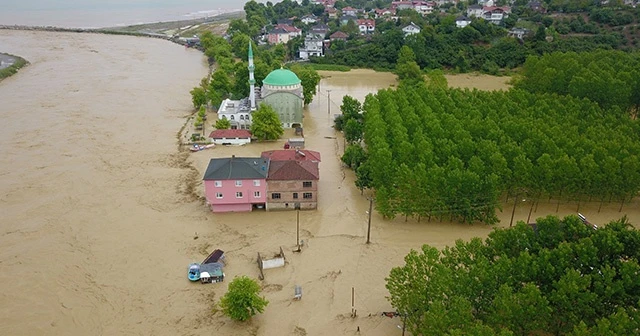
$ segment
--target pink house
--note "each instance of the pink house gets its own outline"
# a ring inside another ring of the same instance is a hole
[[[264,208],[266,201],[266,193],[267,187],[266,178],[268,173],[270,161],[268,158],[254,157],[237,157],[233,156],[230,158],[217,158],[211,159],[203,178],[207,205],[210,206],[213,212],[234,212],[251,211],[255,208]]]

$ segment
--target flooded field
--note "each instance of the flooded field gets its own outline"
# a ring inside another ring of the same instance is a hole
[[[361,70],[344,73],[324,72],[319,93],[304,113],[306,148],[321,152],[318,210],[300,212],[300,236],[306,242],[301,253],[291,253],[296,243],[296,212],[261,212],[212,215],[204,204],[201,177],[211,157],[259,155],[262,150],[282,148],[284,141],[225,147],[193,153],[178,145],[179,132],[191,110],[189,92],[208,71],[201,54],[163,41],[101,35],[0,32],[0,43],[7,52],[28,58],[32,65],[0,84],[0,117],[3,121],[0,136],[0,206],[3,214],[0,226],[0,335],[125,335],[355,335],[357,327],[366,335],[400,335],[399,320],[379,316],[379,312],[390,310],[384,280],[391,268],[401,264],[405,253],[426,243],[441,248],[457,240],[487,235],[493,227],[442,222],[386,221],[373,213],[370,245],[365,245],[369,201],[353,185],[353,174],[340,165],[344,141],[330,126],[345,93],[362,100],[366,94],[396,83],[392,74]],[[263,294],[271,302],[264,312],[243,325],[211,311],[215,302],[225,293],[228,282],[206,285],[187,282],[186,271],[189,262],[200,261],[215,247],[226,251],[228,281],[238,274],[258,278],[257,253],[269,255],[283,248],[287,259],[286,267],[264,271]],[[598,214],[598,203],[582,204],[580,211],[595,223],[603,223],[627,214],[633,223],[640,222],[640,207],[637,201],[618,212],[619,204],[605,204]],[[519,200],[514,220],[527,220],[529,200]],[[555,213],[556,203],[541,203],[532,218]],[[508,226],[513,203],[506,203],[499,226]],[[577,204],[561,204],[558,215],[575,213]],[[303,286],[303,300],[293,301],[294,285]],[[358,317],[350,318],[352,288]]]

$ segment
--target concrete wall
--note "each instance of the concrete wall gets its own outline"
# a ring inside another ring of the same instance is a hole
[[[254,186],[254,179],[242,179],[242,186],[235,186],[236,180],[221,180],[221,186],[217,187],[214,180],[208,180],[204,181],[205,193],[207,204],[211,205],[213,212],[236,211],[251,211],[253,204],[265,203],[267,183],[265,179],[259,179],[259,186]],[[242,192],[242,198],[236,197],[236,192]],[[223,197],[217,199],[217,193],[221,193]],[[259,197],[255,197],[255,191],[260,192]]]
[[[214,213],[227,212],[248,212],[252,211],[252,205],[250,204],[213,204],[211,205],[211,209]]]
[[[294,180],[292,181],[268,180],[267,185],[266,206],[267,210],[295,210],[295,203],[300,203],[300,209],[313,209],[317,208],[318,180],[305,181],[313,183],[311,187],[303,187],[303,181]],[[280,193],[281,197],[280,199],[272,199],[273,193]],[[304,198],[304,193],[311,193],[313,197],[306,199]],[[298,199],[294,198],[294,193],[298,193]]]

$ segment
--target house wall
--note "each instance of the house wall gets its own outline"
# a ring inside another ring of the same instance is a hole
[[[284,128],[290,128],[295,123],[302,125],[303,105],[303,99],[293,93],[287,92],[274,92],[263,98],[262,102],[270,105],[278,115],[282,123]]]
[[[266,196],[267,210],[280,210],[295,209],[295,203],[300,203],[300,209],[317,209],[317,204],[318,180],[301,181],[299,180],[269,180],[267,183],[267,188],[268,192]],[[272,199],[272,193],[280,193],[280,199]],[[303,193],[311,193],[312,197],[308,199],[303,198]],[[303,187],[303,182],[312,182],[312,187]],[[293,198],[293,193],[298,193],[298,199]]]
[[[214,204],[210,205],[211,210],[215,213],[232,212],[248,212],[252,211],[252,205],[250,204],[227,204],[213,205]]]
[[[247,144],[251,142],[251,138],[211,138],[211,141],[215,144],[221,145],[224,144],[240,145]]]
[[[204,183],[206,200],[214,212],[233,211],[251,211],[251,205],[257,203],[265,203],[266,197],[267,184],[265,179],[257,179],[259,186],[254,186],[254,179],[242,179],[242,186],[235,186],[236,180],[220,180],[222,187],[215,187],[215,180],[205,180]],[[242,198],[236,198],[236,192],[242,192]],[[217,193],[222,193],[222,198],[216,198]],[[259,197],[255,197],[254,193],[257,192],[261,193]],[[242,210],[233,210],[235,209],[244,209]]]

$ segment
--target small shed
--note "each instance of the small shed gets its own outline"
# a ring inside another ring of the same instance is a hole
[[[289,144],[291,148],[298,149],[303,149],[305,145],[305,141],[304,138],[290,138],[288,141]]]
[[[210,133],[209,137],[212,142],[219,145],[242,145],[247,144],[251,142],[251,134],[248,130],[238,129],[220,129],[214,131]]]
[[[224,281],[224,275],[223,271],[222,264],[218,263],[210,263],[208,264],[204,264],[200,266],[201,273],[200,274],[200,279],[201,283],[215,283]]]

